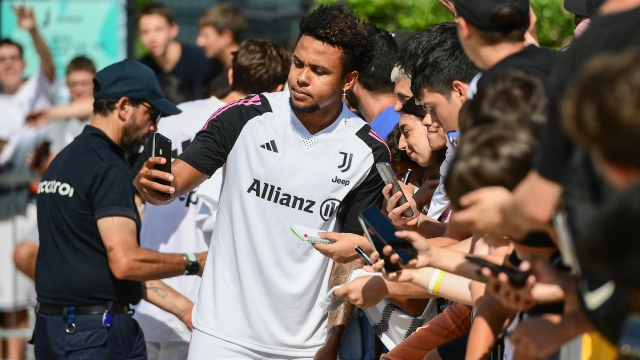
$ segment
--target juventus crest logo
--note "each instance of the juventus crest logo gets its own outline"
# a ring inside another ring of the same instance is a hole
[[[352,162],[353,154],[342,152],[339,153],[343,156],[342,164],[338,167],[343,173],[348,171],[350,169]]]

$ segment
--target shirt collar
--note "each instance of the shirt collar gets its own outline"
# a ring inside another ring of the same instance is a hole
[[[83,134],[87,133],[85,134],[96,136],[106,141],[118,156],[124,160],[126,160],[126,156],[128,155],[127,151],[122,147],[114,142],[112,139],[107,136],[107,134],[98,128],[89,124],[84,127]]]

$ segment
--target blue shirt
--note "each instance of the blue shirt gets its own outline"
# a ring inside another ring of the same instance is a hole
[[[379,136],[386,140],[389,133],[393,130],[395,126],[399,123],[400,113],[395,111],[393,105],[380,113],[372,122],[370,126]]]

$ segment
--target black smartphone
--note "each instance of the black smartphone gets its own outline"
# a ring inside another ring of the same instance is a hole
[[[516,270],[495,264],[491,262],[481,258],[467,255],[465,259],[481,266],[489,268],[496,275],[502,272],[506,274],[512,284],[518,287],[524,286],[529,276],[527,273]]]
[[[359,219],[362,227],[374,250],[379,252],[380,256],[385,262],[384,268],[387,273],[395,272],[401,270],[399,266],[391,262],[388,256],[384,255],[382,250],[385,246],[389,245],[393,248],[393,252],[399,255],[401,263],[405,264],[416,257],[415,249],[406,239],[402,239],[395,236],[396,228],[376,206],[371,206],[360,213]]]
[[[159,133],[155,133],[153,137],[152,157],[164,157],[166,161],[165,164],[157,164],[153,167],[156,169],[164,172],[171,173],[171,152],[172,144],[171,140]],[[155,178],[155,181],[161,184],[166,185],[171,185],[171,182],[164,180]],[[165,198],[170,198],[171,194],[157,191],[159,194]]]
[[[355,246],[354,250],[356,251],[356,252],[365,263],[367,265],[372,266],[373,264],[370,258],[369,257],[360,246]]]
[[[392,195],[397,193],[398,191],[402,192],[402,197],[397,201],[397,206],[400,206],[408,202],[408,201],[397,180],[389,163],[383,162],[379,162],[381,163],[376,163],[376,167],[385,184],[385,185],[392,184],[393,186],[391,193]],[[410,217],[414,216],[413,208],[410,207],[401,214],[406,217]]]
[[[619,352],[624,355],[635,358],[640,358],[640,314],[629,314],[625,320],[622,330],[622,334],[619,341]]]

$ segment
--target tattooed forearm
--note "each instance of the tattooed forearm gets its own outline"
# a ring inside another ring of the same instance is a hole
[[[163,288],[156,286],[155,286],[153,282],[147,281],[145,284],[145,289],[154,293],[161,299],[166,299],[168,295],[166,290]]]
[[[328,329],[329,335],[335,335],[342,336],[352,314],[354,307],[354,305],[348,302],[346,302],[333,311],[329,312],[328,319]],[[331,288],[338,285],[344,284],[355,270],[356,269],[363,266],[364,264],[360,259],[347,264],[342,264],[334,263],[330,278],[330,282],[329,287]]]

